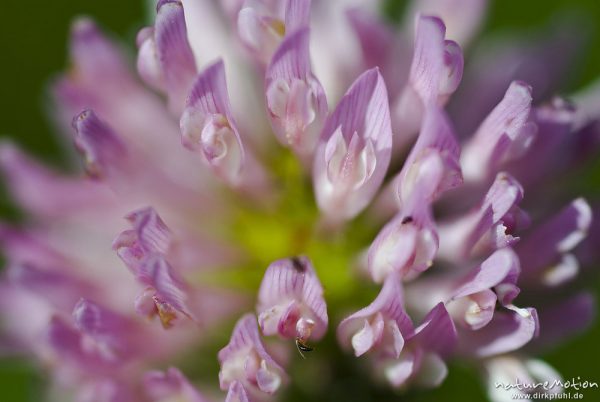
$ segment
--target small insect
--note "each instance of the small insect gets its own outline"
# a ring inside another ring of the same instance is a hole
[[[307,352],[306,353],[310,352],[314,350],[314,348],[307,345],[305,341],[297,337],[295,340],[296,346],[302,358],[306,358],[303,352]]]
[[[292,257],[290,259],[293,265],[294,269],[298,272],[302,273],[306,271],[306,267],[300,257]]]
[[[402,219],[401,224],[407,224],[413,222],[413,218],[411,216],[407,216]]]

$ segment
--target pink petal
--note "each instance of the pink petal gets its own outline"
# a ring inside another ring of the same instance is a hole
[[[404,340],[412,335],[413,331],[412,321],[404,309],[403,292],[399,277],[395,275],[389,275],[384,284],[381,291],[377,297],[371,304],[346,318],[339,325],[337,331],[338,340],[343,346],[349,347],[351,338],[357,356],[365,353],[376,346],[382,341],[393,344],[381,345],[384,352],[394,351],[396,359],[402,349]],[[389,326],[389,321],[393,321],[395,325],[389,338],[383,338],[383,329],[374,329],[381,325]],[[360,331],[361,335],[355,341],[355,337]],[[398,330],[400,337],[393,333]],[[356,341],[360,345],[354,345]],[[380,324],[376,324],[379,320]]]
[[[220,386],[222,390],[226,390],[237,381],[241,382],[245,388],[252,387],[256,390],[260,390],[258,382],[260,376],[260,384],[264,388],[264,392],[271,393],[277,391],[272,387],[279,377],[280,381],[285,380],[285,372],[266,351],[261,341],[256,322],[256,317],[252,314],[246,314],[236,322],[229,344],[219,351],[218,358],[221,365],[221,370],[219,374]],[[249,367],[247,361],[254,362],[257,366]],[[255,356],[261,361],[254,361]]]
[[[118,136],[103,122],[99,119],[93,111],[89,110],[85,110],[73,119],[73,126],[76,132],[74,141],[76,147],[83,157],[86,171],[91,177],[98,178],[108,176],[108,177],[117,175],[128,168],[128,153],[126,147]]]
[[[309,49],[309,31],[307,27],[299,30],[285,38],[275,53],[266,71],[265,89],[267,106],[272,127],[282,145],[289,145],[300,154],[311,157],[328,110],[324,91],[320,83],[311,71]]]
[[[250,402],[250,400],[245,389],[242,384],[238,381],[233,381],[229,387],[225,402]]]
[[[257,310],[263,332],[267,335],[272,335],[275,328],[279,328],[279,335],[286,337],[296,337],[307,341],[305,334],[297,333],[299,325],[308,320],[312,320],[314,326],[309,329],[309,338],[318,340],[325,334],[328,323],[328,318],[326,308],[326,303],[323,297],[323,289],[317,277],[310,260],[304,256],[288,259],[284,259],[273,262],[267,269],[259,290]],[[272,327],[271,331],[266,325],[268,319],[281,323],[291,320],[286,327],[291,326],[292,332],[283,331],[283,327]],[[292,308],[294,313],[291,317],[285,312]]]
[[[406,15],[411,17],[419,13],[426,15],[438,15],[444,22],[447,29],[446,36],[450,39],[455,40],[465,47],[474,37],[485,18],[486,11],[488,7],[488,0],[412,0]]]
[[[530,86],[520,81],[515,81],[509,86],[504,97],[483,122],[469,142],[464,146],[461,161],[465,180],[477,182],[484,180],[503,162],[509,157],[509,152],[513,143],[520,140],[522,133],[529,135],[529,128],[525,127],[530,114],[532,98],[532,90]]]
[[[188,41],[183,6],[179,0],[161,1],[157,6],[157,13],[154,31],[156,54],[164,79],[165,86],[169,99],[169,107],[173,113],[179,114],[183,108],[186,97],[196,74],[196,66],[193,54]]]
[[[402,170],[394,180],[394,186],[396,186],[397,198],[400,205],[406,202],[420,184],[418,179],[420,170],[424,168],[424,161],[429,152],[434,151],[440,155],[443,165],[443,175],[438,184],[426,199],[435,200],[444,192],[462,184],[462,175],[459,163],[460,147],[457,141],[450,121],[444,111],[436,106],[432,106],[426,110],[419,136],[404,164]]]
[[[202,71],[194,83],[180,122],[183,143],[188,149],[201,152],[214,172],[232,185],[238,185],[244,166],[245,152],[231,109],[228,93],[223,62],[219,60]]]
[[[361,75],[350,88],[341,100],[333,114],[326,121],[315,156],[313,171],[313,183],[319,208],[334,221],[342,221],[354,217],[370,202],[383,180],[390,161],[392,137],[387,96],[384,82],[377,69],[371,69]],[[340,131],[348,152],[344,165],[347,173],[340,175],[341,181],[330,181],[328,174],[329,165],[331,160],[327,158],[326,151],[327,145],[336,132]],[[367,146],[373,146],[373,160],[363,159],[368,155]],[[372,172],[366,167],[372,165]],[[365,168],[368,173],[365,177]]]
[[[504,243],[512,244],[518,239],[504,232],[509,225],[512,229],[513,218],[518,210],[517,204],[523,199],[523,188],[514,178],[505,173],[499,173],[479,206],[469,214],[450,223],[440,225],[441,237],[447,241],[441,244],[440,252],[446,259],[459,260],[470,257],[474,253],[482,254]]]
[[[592,212],[590,206],[583,198],[577,198],[544,223],[533,230],[516,248],[522,262],[523,270],[523,279],[529,282],[538,281],[544,270],[552,267],[560,260],[562,256],[575,248],[586,236],[592,221]]]
[[[95,209],[112,203],[112,193],[101,184],[77,178],[63,177],[30,159],[19,150],[15,145],[5,142],[0,144],[0,169],[13,196],[21,207],[36,215],[47,216],[57,216]]]
[[[161,254],[167,254],[171,241],[171,232],[154,209],[151,207],[147,207],[132,212],[125,217],[132,225],[133,229],[122,232],[114,241],[112,247],[130,270],[135,273],[139,271],[140,264],[149,256],[156,253]]]
[[[478,266],[470,272],[466,278],[461,281],[462,283],[454,293],[451,299],[456,299],[480,292],[494,287],[504,282],[515,284],[520,272],[520,266],[518,256],[509,247],[495,252]]]
[[[494,317],[490,323],[478,331],[470,331],[461,335],[459,349],[461,354],[472,355],[479,357],[487,357],[513,351],[518,349],[532,340],[539,330],[539,326],[536,309],[531,308],[526,309],[518,309],[518,311],[499,311],[494,314]]]
[[[203,397],[189,381],[180,370],[174,367],[170,367],[166,372],[156,371],[150,371],[145,374],[143,380],[145,392],[152,398],[152,400],[157,402],[174,398],[183,402],[205,402],[208,400]]]
[[[383,227],[369,248],[368,257],[368,268],[374,281],[381,282],[392,272],[398,272],[402,278],[412,279],[431,266],[438,249],[439,240],[435,226],[433,222],[429,208],[425,201],[421,201],[415,197],[411,205],[406,205],[396,217]]]
[[[415,333],[411,340],[412,342],[416,342],[425,350],[444,356],[450,354],[453,350],[457,341],[457,333],[453,322],[444,305],[441,301],[428,313],[419,327],[415,329]]]

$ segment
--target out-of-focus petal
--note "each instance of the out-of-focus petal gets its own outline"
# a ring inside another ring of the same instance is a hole
[[[441,356],[447,356],[453,351],[457,341],[457,333],[453,322],[444,304],[440,302],[431,310],[423,320],[422,324],[415,329],[415,333],[413,339],[419,343],[422,348],[435,353]]]
[[[488,396],[492,402],[508,402],[514,400],[515,392],[518,383],[532,386],[538,384],[549,384],[546,391],[543,386],[531,390],[538,394],[560,394],[564,389],[554,381],[562,382],[562,378],[558,372],[546,363],[540,360],[534,359],[525,359],[515,355],[504,355],[491,358],[485,361],[485,367],[488,386]],[[526,387],[523,391],[529,390]]]
[[[257,1],[246,0],[239,11],[237,19],[238,34],[242,42],[259,62],[266,64],[270,59],[283,38],[308,25],[310,14],[311,0]]]
[[[578,198],[545,222],[531,231],[516,248],[522,262],[523,272],[523,281],[532,284],[544,284],[551,285],[553,274],[556,270],[564,267],[563,257],[575,248],[585,237],[592,221],[592,212],[588,203],[582,198]]]
[[[250,402],[249,398],[243,385],[238,381],[233,381],[229,387],[225,402]]]
[[[489,1],[484,0],[413,0],[410,5],[406,15],[410,18],[419,13],[426,15],[434,15],[440,17],[445,23],[447,30],[446,36],[450,39],[456,41],[464,47],[473,39],[485,17]],[[413,21],[405,21],[409,24]]]
[[[125,170],[129,169],[128,164],[128,153],[126,147],[118,136],[114,133],[110,127],[100,120],[92,110],[85,110],[73,119],[73,126],[76,133],[74,142],[77,148],[84,158],[86,172],[92,177],[97,178],[115,176]]]
[[[195,319],[194,315],[188,306],[189,297],[186,284],[175,272],[162,255],[157,254],[149,257],[140,264],[137,274],[137,280],[142,284],[149,287],[137,298],[136,304],[138,308],[138,312],[150,316],[157,315],[160,319],[162,325],[166,328],[171,327],[182,315],[193,320]],[[139,304],[151,299],[155,307],[149,313],[146,307],[148,304]]]
[[[510,152],[513,144],[528,138],[529,143],[524,145],[530,145],[532,138],[532,129],[535,135],[535,127],[527,123],[531,111],[532,91],[531,86],[519,81],[514,81],[509,87],[504,97],[483,122],[474,135],[468,142],[463,149],[461,160],[465,181],[478,182],[487,179],[497,167],[511,157]]]
[[[536,350],[546,347],[551,347],[581,332],[590,326],[594,319],[596,314],[596,302],[593,296],[588,293],[583,292],[570,297],[539,308],[539,316],[540,324],[543,328],[540,332],[540,336],[532,342],[531,347]]]
[[[286,379],[284,369],[277,364],[265,349],[261,341],[256,321],[256,317],[252,314],[245,314],[237,323],[233,331],[229,344],[219,351],[218,356],[221,367],[219,374],[220,389],[227,390],[234,382],[240,382],[246,390],[261,393],[273,394]]]
[[[108,40],[91,20],[86,18],[80,18],[73,23],[71,33],[70,54],[74,64],[73,74],[87,85],[101,92],[119,87],[129,87],[133,82],[133,77],[129,72],[120,49]]]
[[[501,354],[517,350],[532,340],[538,334],[539,328],[539,324],[536,310],[532,308],[516,308],[515,311],[498,311],[494,314],[494,318],[484,327],[476,331],[471,331],[461,334],[458,350],[460,354],[479,357],[487,357]]]
[[[519,290],[516,286],[517,279],[520,269],[518,257],[511,249],[506,248],[497,251],[490,256],[464,278],[459,283],[448,303],[448,308],[453,312],[456,319],[466,327],[475,330],[479,330],[490,322],[496,309],[497,302],[504,306],[509,305],[518,294]]]
[[[514,178],[505,173],[499,173],[479,206],[469,213],[451,222],[440,224],[440,236],[442,240],[440,247],[440,256],[446,259],[457,261],[470,257],[474,254],[484,254],[491,250],[508,246],[514,244],[519,238],[512,235],[516,230],[521,229],[528,223],[523,212],[516,206],[523,199],[523,188]]]
[[[199,392],[188,380],[180,370],[174,367],[170,367],[164,373],[160,371],[151,371],[146,373],[143,380],[145,392],[149,395],[152,401],[160,402],[170,400],[175,400],[183,402],[206,402],[207,400]]]
[[[1,143],[0,148],[0,167],[13,196],[18,201],[20,206],[37,215],[48,217],[54,217],[86,211],[106,205],[111,205],[113,201],[113,196],[110,191],[99,183],[87,181],[77,178],[63,177],[31,160],[15,146],[9,143]]]

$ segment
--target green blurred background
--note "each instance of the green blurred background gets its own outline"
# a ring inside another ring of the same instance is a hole
[[[8,137],[50,164],[65,166],[63,155],[48,114],[46,87],[49,80],[66,66],[67,36],[70,21],[77,15],[90,15],[133,50],[135,33],[147,18],[148,8],[143,0],[124,1],[120,0],[65,0],[31,2],[3,1],[0,7],[2,18],[0,25],[0,136]],[[567,16],[581,17],[581,27],[589,36],[587,50],[578,68],[562,91],[567,93],[581,87],[600,75],[600,3],[596,0],[574,1],[541,1],[499,0],[492,3],[484,35],[509,30],[529,32],[536,28],[547,27],[549,22]],[[598,363],[600,356],[600,324],[596,323],[591,330],[548,354],[544,357],[567,378],[578,377],[600,382]],[[0,358],[0,402],[42,401],[43,377],[28,363],[18,358]],[[449,377],[442,388],[428,393],[405,395],[410,400],[444,401],[458,399],[473,401],[485,399],[479,381],[468,368],[452,367]],[[2,219],[15,219],[16,215],[5,194],[0,191],[0,212]],[[588,182],[586,192],[598,195],[598,171],[593,181]],[[600,400],[600,391],[585,394],[585,400]],[[390,10],[402,7],[403,1],[398,1]],[[600,288],[596,282],[592,284],[598,296]]]

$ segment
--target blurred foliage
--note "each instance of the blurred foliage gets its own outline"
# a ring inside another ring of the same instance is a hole
[[[143,23],[146,7],[143,0],[126,1],[56,0],[51,2],[41,1],[27,3],[10,1],[1,2],[0,10],[4,18],[0,27],[0,47],[2,54],[0,81],[0,136],[9,138],[44,160],[60,167],[65,167],[65,157],[48,112],[47,83],[67,65],[67,36],[72,17],[79,15],[90,15],[106,29],[124,42],[128,48],[133,49],[135,34]],[[497,0],[492,3],[484,34],[515,30],[527,34],[539,29],[550,29],[552,21],[565,18],[574,20],[587,38],[588,44],[576,74],[571,75],[566,87],[561,89],[566,93],[579,88],[600,76],[600,3],[596,0],[527,2],[519,0]],[[328,401],[366,401],[399,400],[411,401],[484,400],[484,394],[478,378],[470,367],[452,366],[447,380],[442,388],[426,393],[412,392],[396,397],[380,390],[370,388],[367,381],[356,381],[362,374],[353,373],[346,357],[340,354],[323,370],[316,359],[298,360],[292,369],[294,377],[301,379],[293,384],[286,399],[290,401],[322,400],[318,396],[307,394],[306,389],[324,389],[320,386],[303,388],[303,384],[313,384],[327,378],[327,370],[335,370],[339,380],[325,389]],[[585,334],[547,354],[544,358],[562,372],[566,378],[575,377],[598,381],[597,360],[600,356],[597,341],[600,337],[600,325],[596,324]],[[5,358],[0,361],[0,400],[8,402],[40,401],[42,378],[30,364],[14,358]],[[594,175],[576,183],[578,189],[597,194],[600,181],[600,165],[596,162]],[[0,189],[0,215],[4,219],[14,219],[18,214]],[[392,20],[400,18],[405,1],[391,0],[386,3],[386,11]],[[311,251],[331,260],[333,266],[344,265],[334,256],[313,243]],[[249,214],[239,216],[242,221],[262,218]],[[600,399],[600,394],[589,392],[585,400]],[[248,240],[258,241],[247,234],[241,233]],[[261,242],[257,247],[264,247],[264,238]],[[323,278],[325,282],[334,281],[330,278]]]

